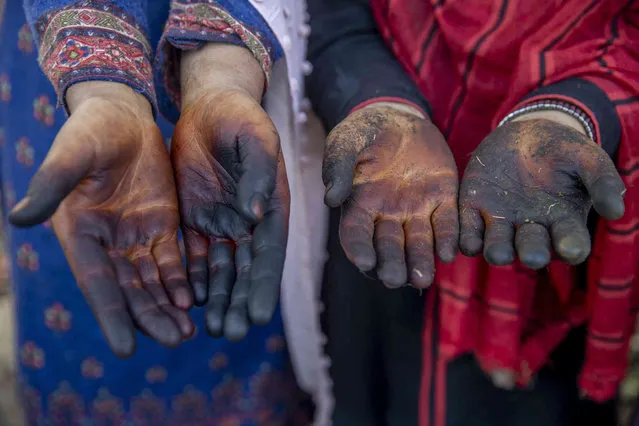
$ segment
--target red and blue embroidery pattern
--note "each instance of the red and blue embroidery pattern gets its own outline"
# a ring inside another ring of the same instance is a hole
[[[179,50],[192,50],[208,42],[225,42],[244,46],[250,50],[258,61],[265,75],[267,85],[271,74],[274,55],[274,48],[265,34],[259,30],[248,26],[234,17],[215,1],[185,0],[172,0],[170,13],[160,45],[156,59],[156,67],[162,68],[163,85],[172,101],[180,108],[180,89],[176,64],[179,64],[178,55]]]
[[[60,100],[69,86],[80,81],[95,80],[104,80],[126,83],[147,97],[152,104],[156,104],[155,92],[153,86],[153,74],[151,64],[152,50],[144,33],[134,18],[105,1],[99,0],[77,2],[63,9],[59,9],[40,18],[37,25],[37,29],[40,41],[39,63],[54,86]]]
[[[234,17],[223,8],[215,3],[194,1],[175,0],[171,1],[171,11],[165,32],[165,36],[172,39],[172,43],[186,50],[198,47],[204,41],[214,40],[219,41],[224,38],[234,41],[238,40],[251,51],[260,64],[268,80],[271,73],[272,63],[271,56],[273,48],[269,43],[267,38],[258,30],[250,28]]]

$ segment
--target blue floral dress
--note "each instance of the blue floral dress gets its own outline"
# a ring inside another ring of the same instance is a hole
[[[288,425],[298,403],[294,396],[296,388],[290,367],[279,312],[267,327],[253,327],[246,339],[238,343],[210,338],[204,330],[203,309],[194,308],[191,313],[199,330],[194,338],[175,349],[166,349],[140,334],[136,354],[128,360],[118,359],[111,353],[89,308],[76,284],[50,223],[30,229],[7,228],[7,249],[12,262],[12,278],[16,297],[17,353],[20,387],[28,425],[156,425]],[[0,42],[0,130],[2,197],[2,211],[7,212],[26,192],[29,181],[43,160],[58,130],[65,120],[64,110],[56,107],[56,93],[38,66],[35,43],[19,0],[9,0],[6,8]],[[159,124],[166,138],[170,138],[172,126],[160,118]]]

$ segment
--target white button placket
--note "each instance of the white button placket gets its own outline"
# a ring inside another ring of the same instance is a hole
[[[281,40],[282,48],[287,51],[290,50],[292,43],[291,39],[289,35],[284,35]]]

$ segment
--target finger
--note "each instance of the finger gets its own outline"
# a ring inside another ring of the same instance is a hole
[[[464,255],[472,257],[479,255],[482,251],[484,244],[483,238],[485,226],[484,221],[480,213],[477,209],[467,206],[462,206],[460,210],[460,220],[461,224],[460,241],[460,250]]]
[[[358,152],[352,148],[353,144],[349,142],[343,142],[336,140],[340,137],[335,135],[333,131],[328,136],[325,151],[322,170],[322,176],[326,191],[324,200],[326,205],[330,207],[337,207],[344,203],[351,193],[352,189],[353,181],[358,160],[357,158]]]
[[[208,333],[214,337],[222,337],[224,330],[224,321],[230,301],[231,293],[236,276],[233,260],[233,247],[231,243],[227,241],[216,241],[211,244],[209,250],[208,266],[209,270],[209,289],[208,300],[206,308],[206,325]]]
[[[511,264],[514,260],[514,252],[513,243],[515,231],[513,225],[504,219],[494,219],[486,225],[485,239],[484,246],[484,257],[489,264],[496,266],[501,266]]]
[[[149,253],[136,259],[135,262],[143,287],[155,300],[160,309],[170,316],[177,325],[181,332],[184,338],[191,335],[193,331],[193,326],[191,321],[186,312],[177,308],[170,303],[169,298],[163,285],[161,279],[159,269],[153,256]]]
[[[80,142],[87,142],[83,140],[79,141],[74,139],[70,140],[63,128],[51,147],[44,161],[30,182],[26,196],[8,213],[8,219],[14,226],[25,227],[32,226],[43,222],[50,218],[57,209],[59,205],[87,175],[91,166],[92,158],[86,146],[76,146]],[[68,154],[73,151],[73,155]]]
[[[275,186],[280,149],[280,141],[278,133],[269,118],[264,114],[263,124],[259,127],[255,127],[248,131],[242,133],[238,138],[238,148],[242,171],[238,186],[238,202],[240,209],[246,218],[252,221],[261,221],[265,213]]]
[[[154,259],[150,253],[141,256],[134,260],[133,264],[137,267],[137,271],[140,278],[142,287],[153,297],[158,305],[168,304],[169,300],[165,290],[162,286],[161,283],[158,269]]]
[[[210,238],[223,238],[230,239],[235,241],[246,237],[250,234],[251,226],[238,212],[231,207],[223,204],[215,204],[205,207],[195,207],[190,210],[189,224],[192,228],[202,235],[206,235]]]
[[[273,210],[267,214],[263,222],[256,226],[253,237],[253,262],[251,272],[251,286],[248,303],[249,309],[249,316],[252,322],[257,325],[266,325],[271,319],[276,309],[279,297],[286,253],[288,234],[288,215],[279,210]]]
[[[193,304],[193,295],[188,283],[184,266],[178,242],[172,239],[154,246],[152,251],[153,257],[158,267],[162,284],[173,304],[178,308],[183,310],[187,310],[191,308]]]
[[[141,329],[151,337],[163,345],[169,347],[175,347],[182,341],[182,333],[169,315],[160,309],[156,301],[153,297],[144,287],[136,269],[128,259],[119,256],[112,258],[118,280],[128,304],[128,308],[131,313],[134,320]]]
[[[553,246],[555,251],[563,261],[571,265],[581,264],[587,258],[590,253],[591,239],[585,221],[580,218],[574,216],[561,219],[555,222],[551,226],[551,233]]]
[[[374,238],[375,246],[378,258],[377,274],[379,279],[389,288],[396,288],[407,283],[407,273],[404,249],[405,241],[403,228],[398,221],[391,219],[381,219],[376,223]]]
[[[458,252],[459,240],[459,217],[456,199],[441,203],[434,211],[431,219],[435,237],[437,252],[441,261],[445,263],[451,263],[455,258]]]
[[[235,252],[236,280],[234,284],[229,307],[224,322],[224,336],[231,341],[238,341],[244,338],[248,332],[250,325],[248,313],[248,298],[251,282],[250,278],[251,268],[251,240],[245,240],[238,243]]]
[[[592,200],[595,210],[603,217],[610,220],[615,220],[621,218],[624,213],[624,206],[623,197],[625,193],[625,187],[616,169],[614,164],[608,155],[598,147],[592,147],[597,151],[593,162],[593,155],[590,150],[586,151],[588,155],[587,159],[582,159],[579,174]]]
[[[362,208],[358,204],[351,200],[342,205],[342,209],[339,230],[340,241],[343,249],[347,257],[356,267],[362,271],[369,271],[374,268],[377,262],[377,256],[373,245],[374,225],[374,219],[371,213]]]
[[[420,288],[427,288],[433,281],[435,272],[434,249],[433,233],[431,227],[430,220],[414,217],[407,221],[404,225],[404,231],[406,242],[406,255],[409,281],[411,285]]]
[[[207,297],[208,275],[207,259],[208,257],[208,238],[202,236],[190,229],[184,230],[184,242],[186,253],[188,280],[193,291],[194,301],[197,306],[202,306],[206,303]]]
[[[622,218],[624,214],[624,204],[623,197],[625,193],[625,186],[616,172],[614,175],[602,177],[589,187],[588,190],[593,202],[593,205],[597,213],[603,217],[610,220],[616,220]]]
[[[134,324],[127,308],[126,300],[118,282],[111,260],[97,240],[89,237],[76,238],[72,246],[64,246],[65,253],[71,265],[78,284],[94,314],[107,342],[114,353],[120,357],[129,357],[135,352],[136,341]]]
[[[546,229],[543,225],[534,223],[522,224],[516,232],[515,241],[515,245],[519,259],[525,265],[533,269],[539,269],[547,266],[551,259],[550,244],[550,237]]]

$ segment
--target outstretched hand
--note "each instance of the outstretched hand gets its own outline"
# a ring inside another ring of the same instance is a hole
[[[419,288],[428,287],[433,281],[435,269],[434,251],[443,262],[451,262],[457,254],[458,232],[457,194],[458,186],[457,169],[452,155],[443,137],[436,127],[416,110],[403,105],[376,103],[355,111],[333,129],[327,138],[323,168],[323,178],[326,188],[325,203],[332,207],[342,206],[342,212],[339,230],[341,243],[347,257],[362,271],[376,270],[379,279],[388,287],[394,288],[408,283]]]
[[[194,289],[196,304],[206,304],[206,324],[208,332],[214,336],[224,336],[232,341],[244,338],[252,324],[264,325],[270,320],[277,306],[287,245],[290,196],[283,157],[278,134],[269,117],[256,100],[245,91],[206,91],[183,108],[180,120],[175,128],[171,155],[177,183],[187,256],[189,279]]]
[[[66,92],[71,115],[58,134],[43,164],[32,179],[26,196],[9,214],[9,221],[16,226],[34,226],[52,217],[53,226],[77,281],[94,313],[111,348],[119,356],[130,356],[135,350],[135,327],[165,346],[176,346],[193,333],[193,326],[185,310],[192,306],[192,297],[182,262],[177,239],[179,219],[176,193],[169,157],[161,134],[154,121],[150,106],[144,97],[118,83],[92,82],[75,84]]]
[[[533,269],[543,268],[550,262],[552,250],[567,264],[579,264],[589,256],[591,243],[586,219],[592,205],[603,218],[614,220],[622,217],[624,210],[623,196],[625,188],[611,160],[606,152],[578,131],[558,123],[544,119],[508,123],[492,132],[475,150],[463,176],[460,194],[460,211],[461,225],[460,248],[465,255],[474,256],[483,252],[486,261],[493,265],[506,265],[513,262],[516,252],[522,263]]]

